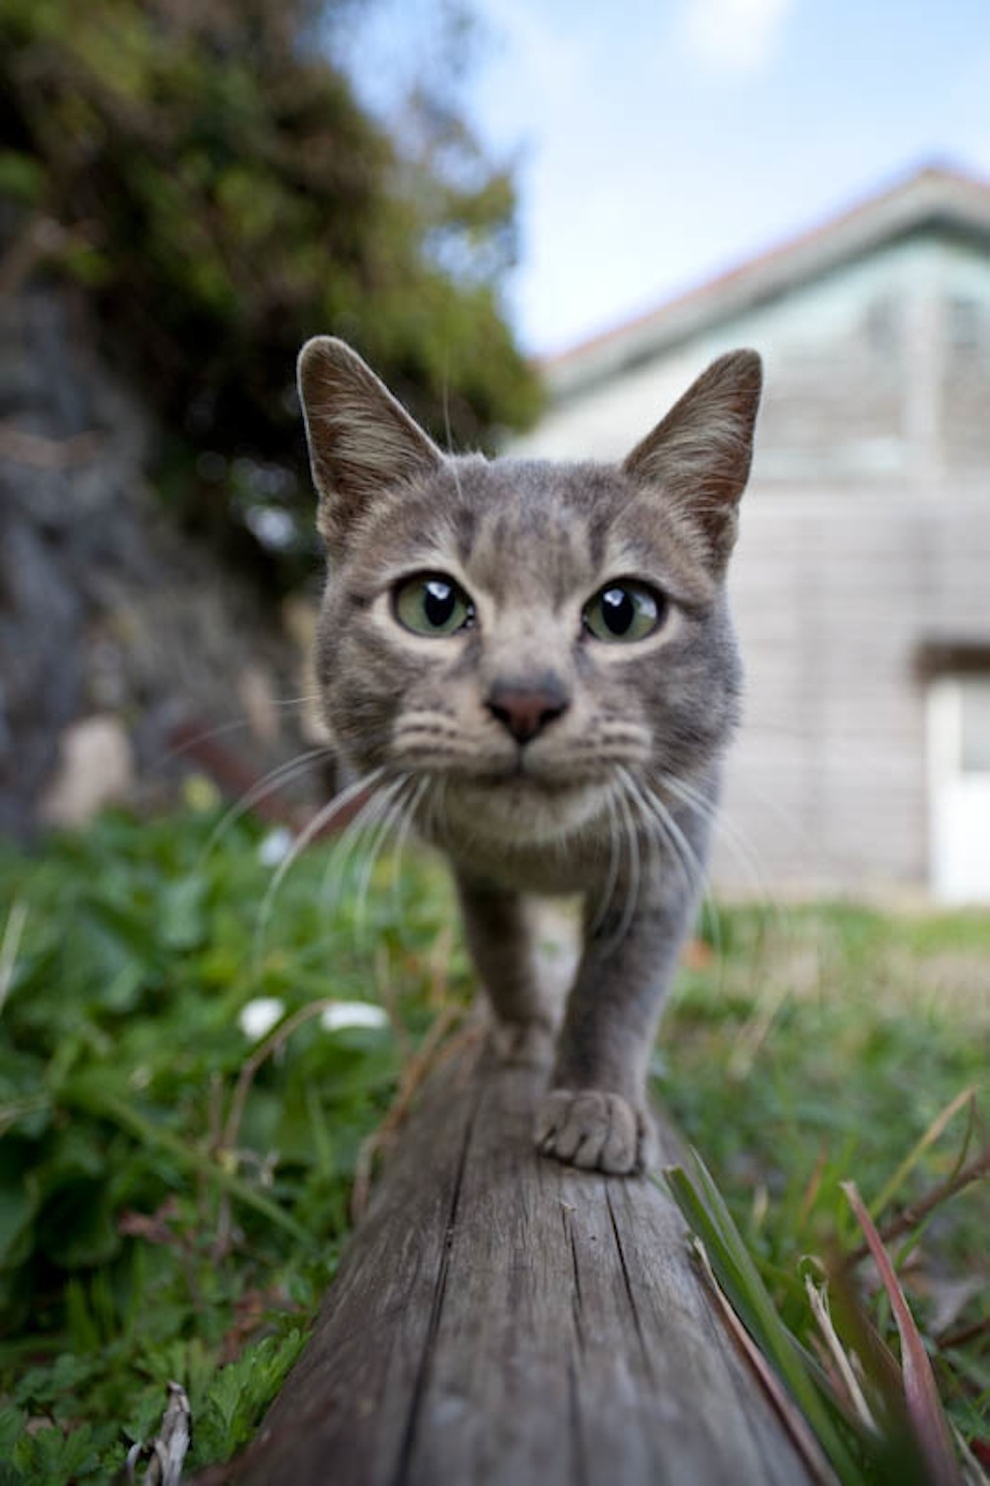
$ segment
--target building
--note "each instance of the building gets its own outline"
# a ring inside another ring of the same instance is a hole
[[[945,169],[926,169],[812,232],[619,329],[583,344],[545,365],[552,406],[542,422],[512,452],[555,457],[622,457],[712,357],[734,346],[753,345],[764,355],[767,387],[730,584],[747,671],[746,718],[726,775],[727,836],[717,850],[715,878],[725,888],[756,892],[849,892],[926,887],[945,901],[990,900],[990,185]]]

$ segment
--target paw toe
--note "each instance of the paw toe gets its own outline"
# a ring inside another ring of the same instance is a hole
[[[535,1134],[537,1147],[543,1154],[583,1169],[623,1175],[633,1174],[641,1169],[646,1123],[644,1116],[626,1100],[617,1094],[593,1090],[575,1091],[559,1089],[550,1092],[543,1100],[538,1115]]]

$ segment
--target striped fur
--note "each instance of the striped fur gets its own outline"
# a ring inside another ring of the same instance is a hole
[[[395,791],[395,814],[447,853],[454,870],[469,947],[493,1008],[495,1042],[510,1057],[542,1057],[555,1049],[552,1077],[535,1136],[541,1151],[579,1166],[631,1174],[649,1160],[650,1127],[645,1098],[646,1063],[669,981],[702,891],[721,758],[736,719],[742,680],[723,584],[747,476],[760,391],[760,358],[738,351],[714,363],[619,467],[443,455],[354,352],[337,340],[317,337],[300,356],[300,386],[329,570],[318,635],[317,664],[327,721],[352,767]],[[584,902],[584,950],[565,1010],[551,1003],[535,974],[528,894],[578,894]],[[402,621],[397,595],[422,574],[436,575],[463,596],[468,620],[448,634],[414,632]],[[620,643],[592,626],[598,595],[631,585],[655,606],[656,629]]]

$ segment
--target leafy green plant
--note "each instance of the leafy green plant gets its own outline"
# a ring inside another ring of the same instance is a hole
[[[280,577],[289,583],[308,577],[312,564],[311,499],[292,381],[298,348],[309,335],[334,332],[354,342],[435,434],[475,449],[500,429],[531,423],[541,403],[538,376],[516,345],[505,314],[502,285],[515,256],[515,195],[510,170],[486,157],[437,75],[410,100],[394,133],[362,106],[357,90],[336,59],[340,33],[356,21],[354,0],[252,0],[252,4],[191,5],[169,0],[0,0],[0,189],[7,203],[0,235],[14,238],[9,264],[64,273],[82,284],[116,357],[143,388],[165,430],[163,486],[184,521],[221,539],[224,555],[263,555],[252,536],[275,529]]]
[[[267,840],[250,821],[236,820],[214,841],[217,812],[189,810],[181,817],[142,823],[111,814],[85,835],[59,839],[33,860],[6,848],[0,857],[0,880],[9,908],[0,953],[0,1291],[3,1297],[0,1376],[15,1444],[7,1454],[24,1482],[98,1478],[120,1464],[127,1444],[153,1435],[170,1379],[187,1388],[196,1424],[193,1464],[224,1457],[247,1438],[296,1353],[307,1322],[335,1267],[363,1145],[385,1114],[395,1091],[407,1039],[417,1040],[435,1020],[450,968],[434,964],[436,884],[429,870],[412,875],[400,904],[387,881],[361,907],[375,959],[357,949],[354,883],[335,896],[332,852],[314,849],[285,878],[265,940],[259,945],[255,923],[273,870],[261,860]],[[381,1009],[383,988],[401,981],[404,990]],[[276,1023],[260,1034],[252,1017],[259,1009]]]

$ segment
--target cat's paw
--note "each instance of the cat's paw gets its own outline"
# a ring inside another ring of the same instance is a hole
[[[554,1031],[547,1023],[537,1020],[521,1022],[511,1022],[499,1019],[493,1022],[490,1033],[491,1044],[498,1059],[503,1062],[533,1066],[544,1067],[551,1061],[554,1050]]]
[[[649,1162],[653,1135],[650,1117],[618,1094],[594,1090],[553,1089],[545,1096],[538,1112],[535,1135],[537,1148],[541,1153],[580,1168],[619,1175],[635,1175]]]

